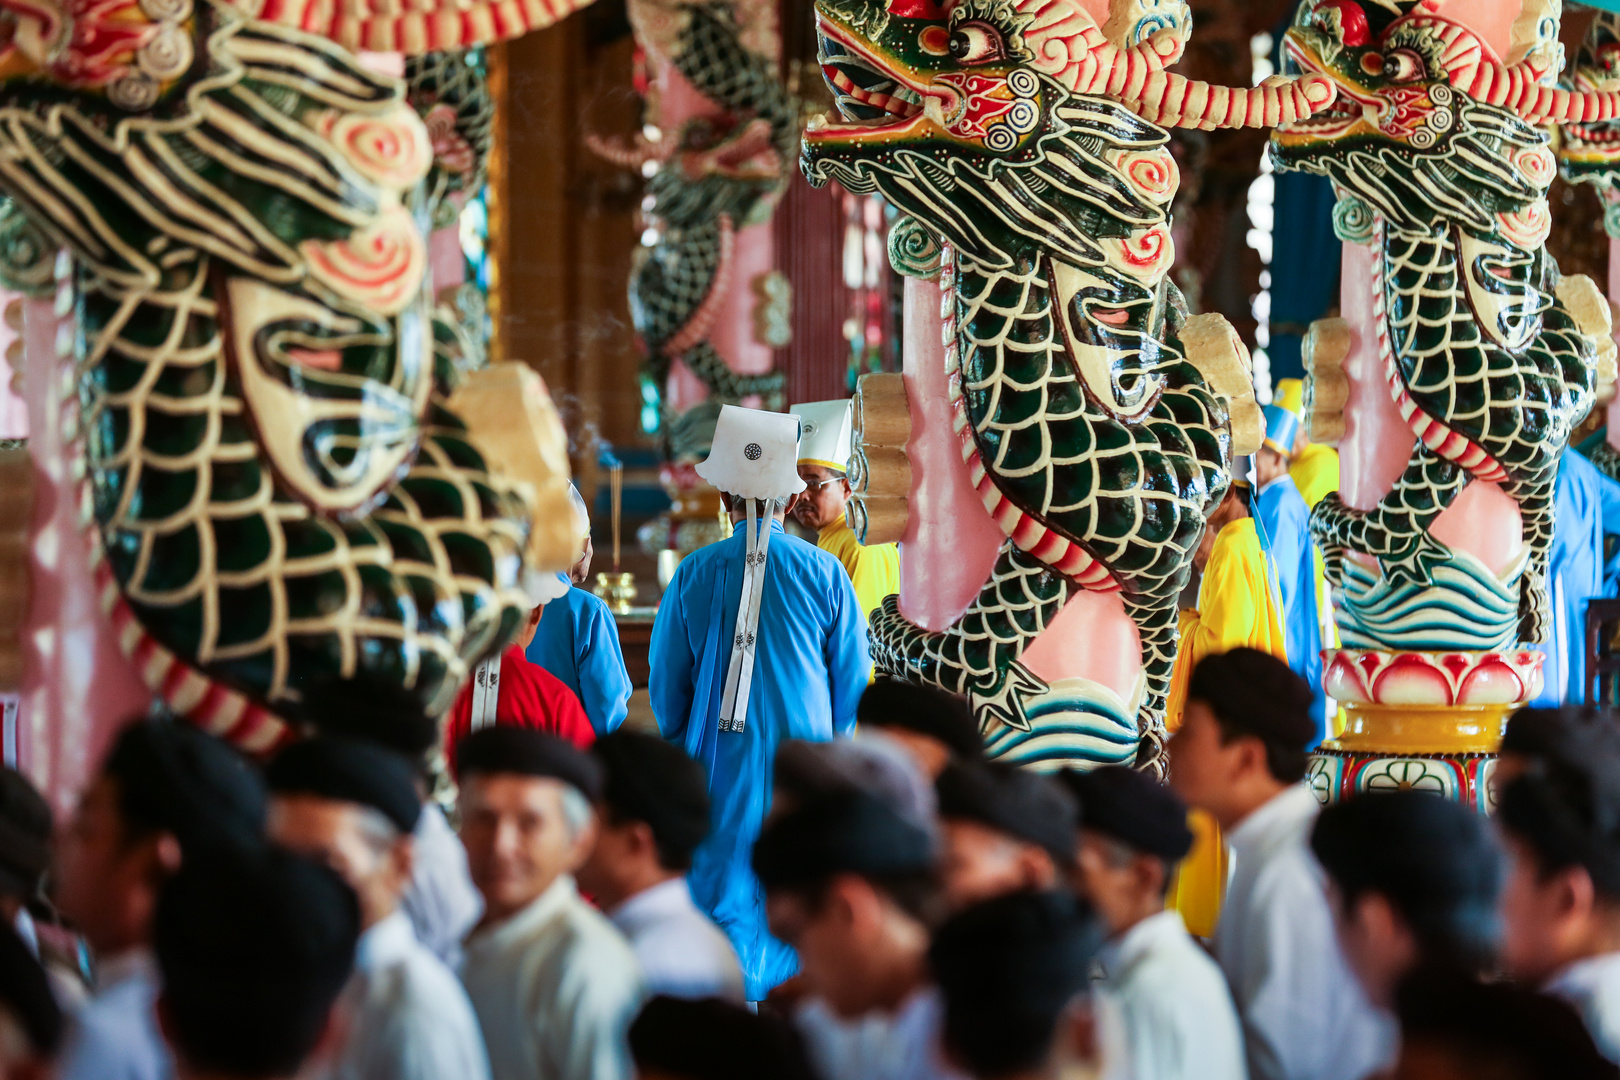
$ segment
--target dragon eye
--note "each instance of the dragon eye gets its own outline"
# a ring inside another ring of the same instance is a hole
[[[1414,81],[1424,76],[1426,69],[1423,59],[1414,51],[1407,49],[1397,49],[1388,53],[1385,58],[1384,71],[1392,82],[1407,82]]]
[[[981,64],[1004,58],[1005,54],[1002,36],[993,26],[980,22],[967,22],[952,30],[949,43],[949,51],[954,58],[965,64]]]

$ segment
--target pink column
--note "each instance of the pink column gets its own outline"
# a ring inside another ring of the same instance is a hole
[[[66,813],[123,721],[146,712],[152,697],[132,662],[122,654],[112,627],[104,616],[90,565],[90,542],[81,528],[80,487],[72,472],[71,434],[77,428],[77,403],[66,364],[57,361],[57,334],[71,334],[71,322],[58,319],[51,298],[24,301],[25,381],[31,455],[36,469],[31,547],[31,605],[22,640],[25,663],[19,730],[19,757],[22,766],[46,794],[58,814]]]

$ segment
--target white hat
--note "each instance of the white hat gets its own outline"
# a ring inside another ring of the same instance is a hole
[[[699,476],[721,491],[749,500],[775,499],[802,492],[806,486],[796,470],[799,420],[796,416],[728,405],[722,405],[708,457],[694,469]]]
[[[848,399],[798,404],[791,407],[790,412],[800,417],[802,423],[797,461],[847,473],[852,450],[852,401]]]

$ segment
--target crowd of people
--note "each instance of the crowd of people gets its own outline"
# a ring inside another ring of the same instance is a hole
[[[1257,496],[1238,491],[1211,520],[1173,684],[1167,778],[1123,767],[1046,774],[988,761],[969,702],[939,689],[871,678],[866,615],[899,586],[895,552],[856,543],[846,523],[850,421],[847,401],[778,415],[724,406],[701,475],[720,490],[734,533],[682,560],[660,606],[650,645],[652,731],[624,728],[631,688],[609,613],[583,588],[591,554],[582,503],[580,562],[541,586],[518,641],[481,663],[442,722],[399,687],[359,677],[300,687],[312,728],[266,761],[254,761],[183,721],[144,717],[125,726],[62,823],[20,772],[0,771],[0,1080],[1081,1080],[1620,1080],[1620,722],[1597,709],[1526,709],[1512,717],[1477,810],[1419,791],[1369,792],[1323,810],[1304,775],[1329,718],[1305,655],[1321,583],[1309,547],[1283,548],[1292,586],[1281,603],[1268,566],[1308,487],[1296,425],[1273,409]],[[813,545],[783,529],[789,513],[818,534]]]
[[[714,823],[707,775],[676,741],[621,729],[582,750],[556,735],[508,724],[468,732],[455,747],[457,832],[426,794],[424,759],[363,731],[352,702],[347,734],[309,737],[259,766],[185,722],[143,718],[126,726],[61,828],[21,773],[0,777],[0,1079],[213,1080],[325,1077],[359,1080],[742,1080],[1040,1080],[1076,1077],[1148,1080],[1416,1080],[1620,1078],[1620,723],[1599,709],[1523,710],[1510,720],[1494,780],[1495,818],[1421,791],[1370,792],[1322,810],[1302,779],[1314,729],[1311,688],[1273,656],[1241,648],[1205,658],[1192,675],[1183,725],[1170,742],[1170,783],[1122,766],[1047,775],[984,761],[966,702],[943,691],[879,681],[864,692],[854,738],[782,741],[772,763],[773,798],[748,858],[772,937],[790,951],[797,972],[763,1000],[752,999],[733,940],[696,904],[687,876]],[[1188,809],[1210,813],[1228,838],[1231,870],[1213,939],[1196,940],[1165,901],[1193,842]],[[473,899],[467,926],[446,932],[458,889]]]

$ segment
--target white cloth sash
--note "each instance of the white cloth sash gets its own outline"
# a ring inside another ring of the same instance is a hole
[[[746,550],[744,579],[718,724],[719,731],[739,733],[744,730],[756,657],[756,641],[764,583],[765,567],[771,532],[772,517],[768,514],[761,521],[756,500],[749,499],[747,503],[745,531]]]

